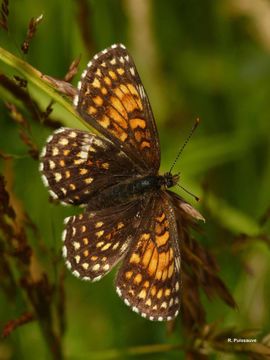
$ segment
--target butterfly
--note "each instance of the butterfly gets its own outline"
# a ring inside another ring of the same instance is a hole
[[[63,245],[63,254],[67,266],[75,276],[83,280],[98,281],[122,260],[116,279],[116,290],[125,303],[142,316],[151,320],[166,321],[171,320],[178,315],[180,304],[181,277],[180,270],[180,248],[181,232],[178,225],[181,207],[191,216],[199,218],[198,212],[176,194],[167,190],[178,182],[180,176],[167,173],[159,176],[160,158],[159,137],[149,101],[133,60],[123,44],[115,44],[97,54],[88,64],[78,84],[78,93],[74,99],[74,106],[84,121],[99,132],[102,136],[85,131],[67,128],[59,128],[49,137],[40,157],[40,169],[44,183],[49,189],[50,196],[65,205],[79,205],[85,207],[83,213],[65,218],[65,228],[62,235]]]

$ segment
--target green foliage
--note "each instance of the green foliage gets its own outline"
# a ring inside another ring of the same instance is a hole
[[[269,55],[270,41],[265,32],[264,23],[250,0],[245,8],[241,0],[203,1],[145,1],[91,0],[69,1],[60,0],[40,1],[23,0],[9,2],[9,16],[3,11],[0,32],[0,170],[6,181],[2,194],[9,193],[11,209],[5,206],[7,199],[1,197],[0,264],[0,333],[7,331],[7,324],[14,330],[0,342],[0,359],[40,359],[61,358],[61,348],[67,359],[125,359],[130,357],[141,359],[214,359],[267,358],[269,338],[263,338],[269,331],[270,316],[269,307],[270,239],[269,235],[270,183],[270,123],[269,119],[270,67]],[[206,219],[206,224],[200,224],[199,233],[193,235],[204,248],[214,255],[220,268],[220,275],[238,304],[238,310],[234,310],[215,298],[202,300],[208,321],[196,333],[187,333],[182,325],[183,314],[178,317],[174,325],[149,322],[129,310],[116,295],[113,286],[114,274],[107,275],[100,283],[81,282],[65,271],[61,254],[61,233],[63,218],[78,211],[50,203],[38,171],[37,153],[43,146],[47,137],[60,123],[70,127],[85,128],[75,113],[68,98],[57,92],[57,88],[41,78],[39,72],[63,80],[72,61],[81,54],[79,72],[73,81],[74,86],[90,57],[115,42],[124,42],[134,58],[151,101],[160,135],[162,151],[162,171],[168,171],[176,153],[187,135],[196,117],[200,117],[201,123],[175,168],[181,171],[181,184],[201,197],[200,204],[195,204]],[[43,17],[30,40],[28,55],[22,54],[20,48],[26,37],[28,25],[31,18],[38,18],[41,13]],[[15,75],[27,80],[26,102],[7,86]],[[229,344],[227,338],[257,338],[257,344]],[[258,0],[256,3],[270,23],[270,4]],[[37,287],[21,281],[31,278]],[[52,98],[52,111],[51,115],[46,114]],[[42,293],[44,308],[39,307]],[[3,25],[3,20],[7,21],[8,32]],[[33,255],[26,253],[29,245]],[[7,244],[8,233],[12,242]],[[11,112],[10,104],[16,106]],[[16,324],[9,321],[18,319]]]

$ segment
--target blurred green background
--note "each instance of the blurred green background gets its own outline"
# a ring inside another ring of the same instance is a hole
[[[265,215],[270,207],[270,117],[269,113],[270,91],[270,2],[262,0],[179,1],[143,0],[108,1],[32,0],[10,1],[9,34],[0,28],[0,46],[20,57],[45,74],[62,79],[73,60],[81,54],[80,70],[73,82],[75,86],[88,60],[97,52],[117,42],[123,42],[132,54],[150,99],[160,135],[162,155],[162,172],[168,170],[197,117],[201,119],[200,125],[175,168],[181,172],[182,184],[201,198],[199,205],[186,194],[180,193],[203,213],[206,220],[196,238],[215,255],[220,266],[222,278],[237,301],[238,310],[231,310],[219,300],[209,301],[203,296],[208,322],[220,321],[223,326],[236,326],[240,328],[257,328],[264,334],[270,331],[269,300],[270,293],[269,280],[270,269],[269,236],[269,221]],[[153,344],[179,344],[186,340],[181,330],[181,313],[173,331],[169,331],[164,323],[152,323],[132,312],[117,296],[113,284],[115,275],[114,271],[100,282],[92,284],[80,281],[67,272],[64,280],[66,316],[66,330],[63,342],[64,351],[68,359],[85,359],[106,358],[107,350],[114,349],[116,359],[118,349]],[[38,229],[38,236],[28,230],[28,236],[40,262],[38,266],[49,275],[52,284],[63,270],[63,262],[60,256],[62,224],[64,217],[74,214],[77,210],[51,204],[38,172],[38,163],[28,155],[26,146],[19,137],[18,126],[9,117],[4,101],[12,101],[11,95],[1,87],[0,148],[3,153],[14,155],[14,159],[1,161],[1,173],[12,178],[12,191]],[[38,324],[34,321],[17,329],[6,339],[0,341],[0,359],[49,359],[50,355]],[[25,294],[17,289],[12,301],[0,290],[0,327],[26,310]],[[30,17],[45,15],[32,42],[27,56],[21,54],[19,48],[25,37]],[[33,140],[41,149],[52,130],[28,117]],[[56,104],[52,116],[68,127],[83,128],[82,124],[68,112]],[[164,353],[136,355],[131,358],[156,359],[181,359],[185,356],[178,350]],[[29,85],[29,92],[44,110],[50,101],[49,97],[35,86]],[[0,62],[0,72],[13,76],[14,70]],[[214,354],[213,359],[235,359],[239,356]],[[16,103],[27,119],[28,113]],[[240,234],[245,234],[244,241],[239,241]]]

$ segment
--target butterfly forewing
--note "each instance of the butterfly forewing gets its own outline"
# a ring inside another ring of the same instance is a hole
[[[123,264],[117,277],[117,292],[123,299],[127,305],[131,306],[134,311],[151,320],[160,320],[158,321],[170,320],[177,316],[180,304],[179,296],[180,282],[180,256],[174,211],[166,193],[162,191],[154,195],[150,201],[146,212],[147,216],[143,218],[135,234],[127,254],[124,259]]]
[[[53,135],[49,137],[47,143],[42,152],[40,169],[44,183],[48,188],[52,197],[61,201],[66,204],[87,204],[91,195],[107,187],[115,184],[136,173],[131,161],[123,152],[115,147],[111,142],[96,135],[88,132],[72,129],[62,128],[55,131]]]
[[[95,56],[84,72],[79,87],[79,94],[75,98],[74,103],[82,118],[108,138],[112,140],[117,147],[121,147],[126,154],[134,161],[134,166],[144,173],[157,173],[160,163],[160,152],[158,134],[150,105],[134,63],[131,57],[123,45],[119,44],[106,49]]]

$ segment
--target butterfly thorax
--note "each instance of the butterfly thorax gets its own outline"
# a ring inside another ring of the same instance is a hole
[[[164,188],[164,190],[173,186],[177,183],[179,176],[177,175],[173,175],[170,173],[166,173],[163,175],[149,175],[142,177],[130,178],[127,180],[106,188],[101,191],[93,196],[89,201],[88,209],[94,210],[98,210],[125,203],[140,199],[150,192],[154,192],[159,190]]]

